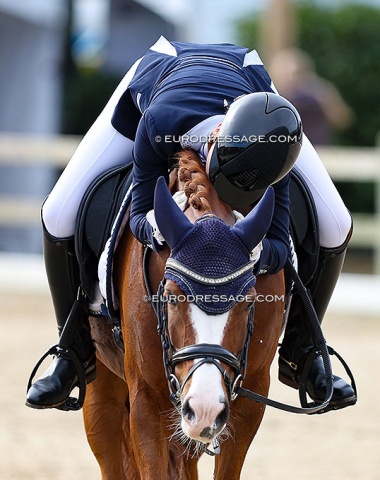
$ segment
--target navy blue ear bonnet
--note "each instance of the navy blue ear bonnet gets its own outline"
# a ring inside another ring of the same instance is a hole
[[[175,281],[189,298],[187,301],[192,301],[204,311],[209,314],[217,314],[227,312],[238,301],[242,301],[248,290],[255,285],[256,279],[253,273],[254,262],[250,258],[250,252],[262,239],[270,226],[274,210],[275,196],[273,188],[269,187],[253,210],[244,218],[231,227],[227,225],[215,215],[211,213],[201,216],[193,225],[172,198],[164,178],[160,177],[157,182],[155,190],[154,207],[155,217],[159,228],[171,250],[171,255],[167,261],[165,269],[165,278]]]
[[[241,301],[249,289],[255,285],[256,279],[253,273],[253,264],[250,260],[250,252],[235,232],[219,218],[213,214],[205,214],[194,223],[192,228],[172,250],[165,269],[165,278],[176,282],[190,301],[194,302],[199,308],[209,314],[219,314],[230,310],[237,301]]]

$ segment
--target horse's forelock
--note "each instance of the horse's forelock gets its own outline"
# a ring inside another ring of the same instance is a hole
[[[211,205],[210,194],[213,188],[209,180],[199,157],[195,152],[189,149],[185,149],[177,154],[176,158],[178,162],[178,179],[183,184],[182,188],[189,200],[190,206],[201,212],[211,212]]]

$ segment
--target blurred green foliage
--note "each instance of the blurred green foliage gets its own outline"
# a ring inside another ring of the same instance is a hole
[[[380,90],[378,86],[380,81],[380,9],[367,5],[350,3],[335,7],[333,1],[329,7],[318,5],[312,1],[303,1],[297,4],[296,11],[298,23],[298,47],[310,54],[315,62],[317,74],[333,83],[353,110],[356,118],[354,124],[348,129],[337,134],[336,143],[341,145],[372,146],[376,144],[376,137],[380,129]],[[259,48],[259,19],[256,15],[241,20],[238,24],[239,40],[240,44],[252,48]]]
[[[63,104],[62,127],[61,129],[63,133],[68,134],[84,135],[94,122],[110,98],[121,78],[96,69],[78,69],[66,80]]]

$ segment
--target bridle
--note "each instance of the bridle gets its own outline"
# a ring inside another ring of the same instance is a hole
[[[246,373],[248,353],[250,341],[253,331],[253,326],[254,308],[252,307],[248,315],[247,329],[246,336],[243,347],[237,356],[232,353],[220,345],[204,343],[186,346],[176,351],[173,345],[170,337],[168,325],[167,302],[164,295],[165,277],[160,283],[157,294],[154,302],[151,302],[158,319],[158,324],[157,329],[160,336],[163,352],[163,362],[170,393],[170,400],[176,408],[180,405],[180,398],[186,384],[190,379],[194,372],[202,365],[206,363],[215,365],[222,375],[227,390],[229,401],[233,400],[237,397],[236,389],[244,380]],[[182,382],[175,376],[175,366],[180,363],[194,360],[199,360],[190,369]],[[169,258],[167,263],[172,270],[178,268],[178,271],[183,272],[185,267],[178,262],[174,262]],[[144,258],[144,277],[149,297],[153,298],[150,293],[150,287],[148,282],[146,272],[146,248]],[[232,281],[232,277],[227,279],[220,278],[211,280],[219,283],[226,283]],[[232,378],[222,364],[229,366],[233,370],[234,378]],[[240,274],[243,275],[247,269],[243,267]],[[203,276],[203,283],[207,283],[207,278]],[[234,272],[233,279],[236,279],[238,274]]]
[[[148,264],[147,257],[149,248],[145,248],[143,260],[143,267],[145,286],[158,320],[157,330],[160,336],[163,352],[163,360],[165,373],[168,383],[171,401],[175,407],[179,407],[181,395],[186,384],[197,369],[206,363],[215,365],[221,373],[231,402],[239,395],[260,403],[288,412],[300,414],[308,414],[323,413],[328,407],[333,394],[333,376],[329,356],[335,354],[345,368],[356,395],[356,387],[354,378],[347,364],[339,354],[326,344],[318,319],[308,293],[292,264],[289,259],[287,266],[294,286],[303,301],[312,330],[315,347],[308,356],[300,382],[300,395],[301,407],[285,404],[271,399],[242,387],[243,382],[246,375],[248,352],[253,329],[254,307],[249,311],[246,338],[242,349],[237,356],[220,345],[210,344],[205,343],[186,346],[176,351],[171,341],[168,325],[167,303],[164,296],[165,277],[160,283],[157,294],[153,298],[148,278]],[[306,383],[310,368],[315,358],[320,355],[322,357],[326,376],[326,393],[324,401],[320,403],[308,403],[306,396]],[[199,360],[190,369],[182,383],[178,379],[175,374],[175,365],[191,360]],[[233,278],[227,276],[222,279],[212,279],[213,284],[222,284],[236,279],[239,274],[243,275],[248,269],[247,265],[239,269],[244,273],[232,272]],[[182,273],[187,269],[185,266],[169,257],[166,268],[175,269]],[[213,452],[204,447],[205,451],[211,455],[219,454],[219,445],[216,440]],[[223,367],[222,363],[232,368],[234,375],[233,379]],[[201,275],[190,270],[195,279]],[[202,277],[201,281],[207,285],[207,277]]]
[[[186,346],[176,351],[171,341],[168,324],[167,301],[164,296],[165,278],[162,279],[159,285],[157,295],[153,298],[148,278],[148,266],[147,256],[149,248],[145,248],[143,260],[143,269],[145,286],[158,320],[157,330],[161,340],[164,369],[169,389],[169,398],[175,408],[181,408],[181,396],[185,386],[197,369],[205,364],[213,364],[221,373],[227,392],[229,401],[235,400],[246,374],[248,353],[250,341],[253,331],[254,303],[250,310],[248,316],[246,336],[243,347],[237,356],[218,344],[203,343]],[[224,277],[209,279],[191,270],[169,257],[165,267],[183,273],[204,284],[226,284],[245,274],[252,266],[251,262],[240,269]],[[181,383],[175,373],[175,366],[180,363],[193,360],[197,360],[189,370]],[[210,456],[214,456],[220,453],[219,441],[216,437],[212,442],[213,450],[209,449],[206,444],[201,445],[202,450]],[[229,366],[233,370],[234,378],[232,378],[222,364]]]

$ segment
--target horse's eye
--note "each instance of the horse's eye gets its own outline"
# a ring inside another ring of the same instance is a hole
[[[167,303],[168,303],[173,306],[177,306],[178,302],[177,296],[168,292],[167,291],[166,298]]]

